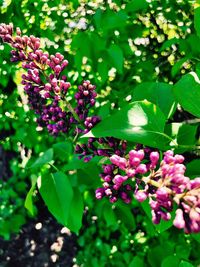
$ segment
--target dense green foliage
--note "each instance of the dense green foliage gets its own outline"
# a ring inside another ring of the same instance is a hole
[[[192,179],[200,175],[199,156],[200,80],[200,45],[200,3],[188,0],[152,1],[139,0],[129,1],[41,1],[11,1],[0,1],[0,23],[12,23],[23,30],[23,34],[40,37],[45,49],[51,54],[61,52],[69,62],[66,74],[72,85],[68,97],[72,104],[76,101],[73,98],[77,85],[84,79],[88,79],[97,86],[97,102],[93,112],[101,116],[102,121],[82,138],[78,142],[86,142],[87,137],[104,137],[111,136],[129,141],[130,148],[138,143],[160,149],[161,152],[171,148],[177,153],[183,153],[186,159],[187,175]],[[10,63],[10,49],[8,45],[0,44],[0,73],[0,126],[1,148],[6,155],[12,154],[3,161],[1,184],[0,223],[0,235],[8,240],[11,234],[18,232],[21,226],[32,216],[37,216],[37,201],[40,194],[49,210],[57,220],[79,236],[78,242],[80,246],[77,256],[77,263],[83,266],[149,266],[156,267],[181,266],[199,266],[200,234],[187,235],[172,226],[172,220],[154,226],[151,221],[151,212],[147,201],[140,204],[134,200],[129,205],[119,202],[111,204],[105,199],[99,201],[95,199],[94,190],[101,185],[99,175],[104,158],[94,157],[88,164],[79,159],[73,152],[73,137],[59,136],[55,138],[49,135],[46,130],[37,127],[34,113],[28,108],[26,95],[21,84],[21,65]],[[133,114],[137,114],[137,120],[133,122]],[[3,172],[6,167],[10,172]]]

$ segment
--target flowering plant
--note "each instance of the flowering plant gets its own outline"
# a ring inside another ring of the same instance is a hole
[[[101,161],[106,161],[102,165],[103,171],[100,175],[103,185],[96,190],[96,199],[108,198],[111,203],[121,200],[130,205],[134,196],[137,201],[142,202],[148,199],[151,208],[152,220],[154,224],[159,224],[161,219],[167,221],[172,218],[174,227],[182,229],[187,233],[200,232],[200,178],[196,177],[192,180],[185,175],[186,168],[183,156],[172,151],[185,148],[178,143],[176,139],[165,132],[167,121],[175,113],[174,103],[179,102],[184,109],[199,118],[199,108],[196,104],[190,104],[184,100],[185,95],[182,96],[182,84],[186,82],[196,86],[194,94],[199,93],[200,88],[195,74],[188,74],[175,84],[173,91],[175,99],[167,109],[165,104],[158,106],[146,100],[131,102],[103,120],[100,116],[94,115],[97,94],[94,86],[87,79],[78,86],[78,90],[73,96],[76,101],[75,107],[68,101],[67,96],[71,86],[66,75],[61,74],[66,70],[68,62],[61,53],[50,55],[42,50],[40,46],[40,39],[33,36],[23,36],[19,27],[14,35],[13,25],[0,24],[0,38],[13,47],[11,61],[16,62],[22,62],[22,67],[27,71],[22,76],[22,81],[30,106],[34,111],[37,117],[37,122],[40,127],[46,128],[50,134],[56,137],[60,134],[74,138],[75,152],[86,163],[95,158],[101,157]],[[69,197],[68,210],[60,214],[60,211],[56,210],[45,189],[46,178],[40,178],[38,184],[40,192],[49,209],[59,221],[66,225],[70,225],[68,217],[70,212],[70,203],[74,194],[64,173],[58,171],[52,175],[55,183],[65,187],[59,194],[66,193]],[[195,151],[199,148],[195,145],[191,148]],[[174,210],[175,217],[170,216]],[[163,156],[161,151],[165,151]],[[87,138],[87,142],[83,141]]]

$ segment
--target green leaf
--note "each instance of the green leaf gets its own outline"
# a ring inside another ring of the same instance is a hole
[[[134,88],[132,96],[132,100],[135,101],[143,100],[145,99],[157,105],[166,116],[166,118],[168,118],[174,113],[176,106],[174,95],[172,90],[173,86],[169,84],[158,82],[144,82]]]
[[[58,158],[63,160],[66,161],[66,160],[69,156],[70,155],[72,154],[72,146],[71,142],[60,142],[53,145],[53,147],[54,151],[56,156],[58,156]]]
[[[132,1],[131,1],[126,5],[125,10],[127,12],[137,12],[141,10],[145,10],[148,6],[148,4],[146,0],[134,0]]]
[[[177,137],[177,143],[180,145],[194,145],[196,143],[196,139],[195,136],[197,131],[197,127],[199,126],[195,125],[192,125],[184,124],[180,126]]]
[[[49,175],[45,175],[39,178],[37,183],[38,185],[39,191],[43,199],[49,210],[57,220],[61,223],[66,226],[68,226],[68,218],[71,205],[71,203],[73,196],[73,191],[71,185],[68,178],[64,173],[60,172],[59,172],[54,173]]]
[[[112,205],[110,205],[106,203],[103,207],[103,215],[107,225],[107,227],[116,225],[117,224],[117,220],[114,210],[112,209]]]
[[[173,263],[173,267],[177,267],[181,265],[179,265],[180,259],[175,255],[171,255],[167,257],[162,261],[161,267],[172,267],[172,263]]]
[[[45,152],[44,152],[42,156],[41,156],[32,164],[30,168],[38,168],[44,165],[45,164],[50,163],[53,159],[53,149],[51,148],[49,149]]]
[[[99,182],[99,169],[96,164],[92,163],[91,162],[87,163],[84,162],[84,165],[82,169],[81,168],[77,170],[77,181],[79,185],[86,185],[88,189],[89,188],[95,188],[95,186],[98,186]]]
[[[188,74],[187,74],[180,79],[175,85],[173,89],[174,93],[175,96],[177,100],[184,109],[189,112],[195,116],[200,117],[200,81],[196,74],[197,73],[192,72]]]
[[[131,211],[130,207],[123,203],[117,203],[115,210],[115,212],[118,218],[118,220],[122,221],[127,228],[132,231],[135,230],[136,226],[136,224],[134,216],[132,212]]]
[[[196,7],[198,8],[195,8],[194,13],[194,26],[198,36],[200,37],[200,7]]]
[[[108,50],[108,54],[110,58],[111,62],[112,65],[113,63],[113,68],[114,66],[121,75],[123,72],[123,63],[124,59],[123,57],[123,53],[119,46],[118,46],[114,44],[112,44]]]
[[[191,55],[188,55],[184,57],[177,61],[173,66],[171,71],[172,77],[175,77],[181,69],[183,65],[186,61],[192,57]]]
[[[80,229],[82,225],[82,220],[84,208],[83,202],[83,198],[82,195],[78,189],[74,188],[74,192],[73,190],[74,195],[71,203],[70,208],[68,220],[68,224],[67,224],[69,229],[77,234]]]
[[[179,267],[193,267],[195,266],[190,263],[186,261],[181,261],[179,265]]]
[[[195,177],[200,176],[200,167],[199,169],[200,163],[200,159],[195,159],[193,160],[185,166],[187,167],[186,170],[186,175],[190,177]]]
[[[101,77],[101,80],[103,84],[108,78],[108,71],[109,71],[107,62],[104,60],[102,62],[98,62],[97,69],[98,72]]]
[[[128,266],[129,267],[143,267],[144,265],[143,259],[138,256],[135,256],[131,262]]]
[[[151,264],[146,266],[150,266],[155,267],[160,267],[164,259],[165,261],[173,252],[173,250],[171,246],[165,240],[165,244],[163,246],[160,244],[159,244],[156,246],[155,247],[153,246],[149,249],[147,257],[148,257],[148,262]],[[175,264],[175,266],[173,265],[173,267],[177,267]],[[170,266],[171,267],[172,265]]]
[[[26,208],[30,213],[33,217],[34,216],[36,212],[36,208],[35,207],[33,204],[33,195],[37,182],[38,177],[36,176],[34,176],[31,182],[32,184],[32,185],[27,195],[25,200],[25,204],[24,204]]]
[[[147,101],[137,101],[139,102],[128,103],[125,107],[106,118],[96,126],[88,133],[82,137],[104,137],[113,136],[113,137],[139,143],[153,147],[164,148],[168,142],[172,139],[164,134],[165,120],[165,116],[157,106]]]
[[[200,233],[192,233],[191,235],[193,239],[195,239],[199,244],[200,242]]]

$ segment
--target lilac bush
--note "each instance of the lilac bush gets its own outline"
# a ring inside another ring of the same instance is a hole
[[[112,137],[90,137],[87,143],[83,144],[78,140],[74,151],[86,162],[90,161],[94,156],[100,156],[107,157],[111,163],[103,165],[103,171],[100,175],[103,182],[103,186],[96,190],[96,198],[101,199],[106,196],[112,204],[119,199],[128,204],[131,203],[133,195],[139,202],[145,201],[148,197],[152,215],[152,220],[154,224],[160,223],[161,219],[166,221],[171,219],[171,212],[176,208],[176,215],[173,221],[174,226],[180,229],[184,229],[185,233],[200,232],[200,178],[196,178],[192,180],[185,176],[186,168],[184,164],[184,157],[178,154],[174,155],[173,151],[169,150],[165,152],[163,158],[158,150],[154,150],[148,147],[144,147],[139,144],[136,149],[128,151],[127,145],[127,141]],[[16,36],[13,32],[13,25],[0,24],[0,36],[3,41],[10,44],[14,48],[11,52],[12,56],[10,61],[17,62],[22,62],[22,67],[26,70],[26,74],[22,74],[22,82],[29,101],[30,106],[34,111],[37,116],[38,125],[47,128],[49,133],[56,136],[60,133],[76,136],[88,133],[91,129],[101,121],[101,117],[94,115],[90,116],[90,110],[94,107],[97,95],[95,91],[95,86],[87,80],[78,86],[78,92],[73,96],[76,100],[76,107],[72,107],[71,103],[67,101],[66,96],[71,85],[66,76],[61,73],[66,69],[68,62],[61,53],[57,53],[54,55],[50,55],[42,50],[40,44],[40,39],[33,36],[22,36],[20,29],[16,28]]]

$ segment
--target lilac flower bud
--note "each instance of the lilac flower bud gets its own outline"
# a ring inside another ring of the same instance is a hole
[[[146,165],[144,164],[139,164],[141,165],[137,166],[136,171],[136,173],[144,174],[148,171]]]
[[[141,160],[137,157],[133,157],[135,158],[129,158],[129,160],[130,166],[135,167],[136,167],[140,164]]]
[[[176,211],[176,215],[174,221],[173,220],[173,225],[178,228],[181,229],[185,227],[185,223],[183,215],[183,211],[181,209],[177,209]]]
[[[112,203],[115,203],[117,201],[117,197],[110,197],[109,201]]]
[[[183,163],[185,159],[184,158],[182,155],[178,155],[178,154],[174,156],[175,162],[176,163]]]
[[[107,196],[112,195],[112,192],[109,188],[105,190],[105,193]]]
[[[146,192],[140,190],[138,191],[134,194],[134,195],[137,201],[141,202],[145,201],[148,195]]]
[[[124,177],[120,175],[116,175],[113,180],[114,183],[116,184],[120,184],[124,182],[126,179],[127,181],[127,177]]]
[[[131,178],[134,177],[136,173],[135,169],[128,169],[126,172],[127,176]]]
[[[156,151],[152,152],[150,154],[150,159],[153,164],[157,164],[157,163],[159,159],[159,153]]]

